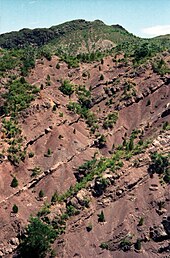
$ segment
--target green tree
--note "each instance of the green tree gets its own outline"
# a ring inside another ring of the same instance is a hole
[[[21,241],[20,250],[21,257],[26,258],[41,258],[45,257],[48,251],[50,251],[50,244],[54,241],[56,237],[56,233],[54,229],[50,226],[46,224],[45,224],[38,218],[32,218],[30,219],[30,223],[26,229],[26,233],[22,242]]]
[[[15,204],[14,204],[12,209],[13,213],[18,213],[18,206]]]
[[[14,188],[18,186],[18,181],[16,177],[14,177],[11,183],[11,187],[13,187]]]
[[[105,222],[105,218],[104,213],[102,210],[100,214],[98,214],[98,222]]]

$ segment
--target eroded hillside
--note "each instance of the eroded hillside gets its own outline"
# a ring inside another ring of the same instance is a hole
[[[50,61],[43,57],[36,60],[35,66],[25,78],[21,77],[17,69],[7,73],[1,78],[1,98],[0,165],[0,201],[1,205],[0,220],[0,255],[6,257],[13,257],[22,238],[26,226],[31,215],[36,216],[46,224],[53,226],[57,233],[57,237],[52,246],[54,248],[53,257],[143,257],[168,257],[170,232],[169,179],[169,158],[170,136],[169,131],[170,115],[170,79],[169,74],[170,54],[167,50],[154,56],[147,61],[135,64],[132,58],[128,58],[122,53],[108,55],[99,61],[85,63],[81,62],[78,67],[72,68],[57,56],[52,56]],[[15,74],[15,79],[10,76]]]

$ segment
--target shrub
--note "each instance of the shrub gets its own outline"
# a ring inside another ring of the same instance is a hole
[[[116,122],[118,118],[118,113],[116,112],[115,112],[108,114],[108,115],[105,119],[103,125],[104,129],[113,128],[113,126]]]
[[[56,69],[60,69],[60,64],[58,62],[56,65]]]
[[[14,177],[11,183],[11,187],[13,187],[14,188],[18,186],[18,181],[16,177]]]
[[[101,213],[97,215],[98,217],[98,222],[105,222],[105,218],[104,213],[102,210]]]
[[[150,106],[151,102],[150,99],[148,99],[146,105],[146,106]]]
[[[92,224],[89,224],[86,228],[87,232],[90,232],[92,229]]]
[[[58,193],[56,192],[52,195],[51,200],[51,204],[57,203],[56,202],[58,199]]]
[[[39,198],[43,198],[44,197],[44,193],[43,190],[40,190],[39,194]]]
[[[100,244],[100,248],[108,250],[108,248],[109,248],[107,243],[105,242],[104,242]]]
[[[136,250],[141,250],[141,240],[139,239],[138,238],[135,244],[136,245],[134,245]]]
[[[18,206],[15,204],[14,204],[12,209],[13,213],[18,213]]]
[[[62,93],[66,95],[71,96],[71,95],[74,91],[74,87],[73,84],[71,84],[68,80],[64,80],[59,88],[59,89]]]
[[[149,169],[148,169],[150,173],[165,174],[168,170],[169,162],[169,158],[166,156],[156,152],[151,155],[151,164],[149,165]]]
[[[102,73],[100,76],[100,80],[104,80],[104,75]]]
[[[53,230],[51,226],[45,224],[38,218],[32,218],[30,219],[30,223],[26,229],[26,233],[21,243],[19,250],[22,257],[27,258],[31,258],[29,257],[36,258],[41,258],[45,257],[48,251],[50,251],[50,247],[51,243],[55,240],[56,236],[56,234],[55,230]]]
[[[139,221],[138,226],[142,226],[144,223],[144,218],[142,216]]]
[[[34,157],[34,153],[33,152],[29,152],[28,157],[29,155],[29,159],[30,158]]]

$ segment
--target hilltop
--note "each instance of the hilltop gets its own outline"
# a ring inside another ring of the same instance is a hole
[[[0,185],[0,215],[0,256],[10,258],[15,256],[22,257],[71,257],[95,258],[114,257],[126,258],[133,257],[146,258],[167,257],[169,252],[170,226],[170,201],[169,194],[170,172],[169,168],[170,138],[170,75],[170,44],[168,36],[148,40],[135,37],[119,25],[109,26],[100,21],[89,22],[79,20],[52,27],[48,29],[24,30],[0,35],[0,72],[1,76],[0,99]],[[30,223],[30,216],[34,217]]]

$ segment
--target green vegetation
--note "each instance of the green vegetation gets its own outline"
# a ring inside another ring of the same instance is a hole
[[[130,250],[132,245],[131,240],[132,237],[130,236],[128,236],[123,239],[121,241],[119,245],[119,248],[125,252]]]
[[[29,152],[28,155],[29,159],[30,158],[34,157],[34,153],[33,152]]]
[[[39,91],[39,89],[29,84],[25,81],[24,83],[22,79],[18,80],[16,80],[8,85],[8,92],[3,95],[3,97],[5,100],[4,107],[3,105],[4,113],[7,114],[11,114],[12,116],[16,116],[20,110],[21,111],[27,108],[32,100],[34,100],[35,97]]]
[[[16,213],[14,214],[18,213],[18,207],[15,203],[12,208],[13,213]]]
[[[108,243],[104,242],[100,244],[100,248],[108,250],[109,248]]]
[[[162,59],[156,59],[156,60],[152,62],[152,68],[154,72],[162,76],[166,74],[169,74],[170,72],[170,68],[169,68],[167,63],[161,58]]]
[[[74,85],[69,82],[68,80],[64,80],[59,88],[60,91],[64,94],[69,96],[70,97],[74,91]]]
[[[39,175],[41,172],[41,168],[39,167],[33,167],[35,168],[31,169],[32,172],[31,177],[35,177]]]
[[[58,62],[56,65],[56,69],[60,69],[60,64]]]
[[[159,153],[156,152],[151,155],[151,164],[149,166],[148,171],[151,175],[152,174],[156,173],[160,175],[166,183],[170,183],[170,170],[169,168],[170,164],[169,155],[166,156],[160,153]]]
[[[49,148],[48,147],[47,153],[44,154],[44,157],[51,157],[52,153],[52,150]]]
[[[8,146],[9,146],[7,150],[7,155],[8,159],[13,165],[17,166],[20,162],[25,160],[26,152],[23,148],[21,144],[23,140],[22,136],[21,135],[21,131],[15,119],[10,118],[9,120],[3,119],[2,122],[2,132],[4,133],[4,137],[8,138],[7,139]]]
[[[55,240],[56,236],[56,232],[55,231],[51,226],[44,223],[38,218],[32,218],[30,219],[30,223],[28,226],[26,230],[26,232],[22,241],[19,249],[21,256],[21,257],[28,258],[32,257],[33,258],[42,258],[46,256],[47,252],[49,252],[51,243]]]
[[[113,128],[113,126],[116,122],[118,118],[118,112],[114,112],[109,114],[108,115],[104,120],[103,127],[104,129]]]
[[[91,107],[92,101],[91,96],[91,92],[84,87],[86,86],[80,86],[76,89],[76,93],[78,97],[78,101],[80,104],[82,108],[87,108],[87,109]]]
[[[92,223],[88,224],[86,228],[87,232],[90,232],[92,229],[92,224],[90,224]]]
[[[139,221],[138,226],[142,226],[144,223],[144,218],[142,216]]]
[[[100,214],[98,214],[98,222],[105,222],[105,218],[104,213],[102,210]]]
[[[51,200],[51,204],[55,204],[57,202],[58,198],[58,193],[56,192],[52,195]]]
[[[164,122],[163,126],[163,130],[170,130],[170,125],[167,120],[166,122]]]
[[[16,177],[14,177],[11,183],[11,187],[16,188],[18,185],[18,181]]]
[[[134,246],[136,250],[141,250],[141,240],[139,239],[138,238]]]
[[[39,192],[39,198],[43,198],[44,196],[44,192],[45,191],[41,190]]]

